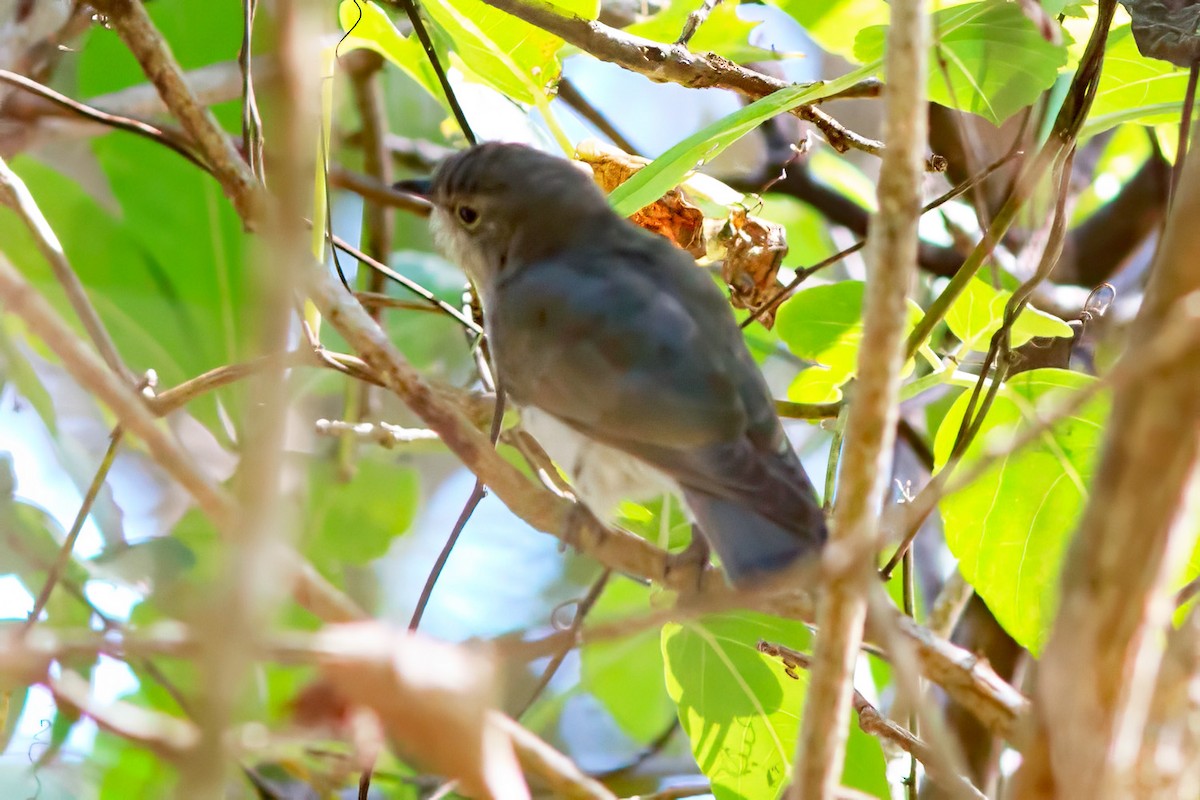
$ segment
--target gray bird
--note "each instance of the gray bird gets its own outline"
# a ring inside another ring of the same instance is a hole
[[[589,176],[569,162],[521,145],[488,143],[448,157],[421,188],[433,204],[432,227],[441,248],[464,269],[478,292],[499,385],[522,411],[522,423],[570,478],[578,496],[595,516],[610,521],[621,500],[646,500],[669,491],[683,500],[697,528],[719,557],[730,580],[741,586],[818,552],[826,537],[825,520],[811,484],[782,430],[768,387],[750,355],[726,299],[707,273],[684,251],[616,214]]]

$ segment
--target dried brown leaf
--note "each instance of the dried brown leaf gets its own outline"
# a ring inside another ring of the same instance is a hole
[[[420,635],[397,631],[375,621],[326,627],[319,635],[322,656],[320,666],[329,687],[309,690],[301,708],[313,718],[349,725],[352,738],[368,737],[363,744],[369,747],[369,723],[355,713],[356,708],[370,709],[395,748],[406,758],[432,772],[458,780],[463,794],[474,797],[522,800],[530,796],[512,748],[511,740],[489,720],[494,672],[492,661],[485,651],[440,642]]]

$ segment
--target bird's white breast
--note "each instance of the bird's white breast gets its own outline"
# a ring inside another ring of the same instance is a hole
[[[551,415],[533,407],[524,407],[522,411],[522,426],[540,443],[547,453],[568,475],[579,499],[598,517],[611,523],[622,500],[646,501],[668,493],[680,496],[679,487],[669,476],[631,455],[588,438]]]

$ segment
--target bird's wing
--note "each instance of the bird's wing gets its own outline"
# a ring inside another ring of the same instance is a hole
[[[749,354],[723,295],[692,259],[662,239],[635,229],[622,246],[601,251],[574,251],[569,261],[552,259],[523,267],[497,286],[489,324],[492,349],[504,386],[518,403],[537,406],[590,437],[635,455],[671,476],[686,489],[778,508],[770,517],[795,524],[795,508],[814,505],[814,493],[779,424],[767,386]]]

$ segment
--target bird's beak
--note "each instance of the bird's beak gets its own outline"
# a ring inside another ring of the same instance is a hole
[[[431,180],[426,177],[421,179],[413,179],[400,181],[393,184],[393,188],[416,195],[420,197],[429,200],[432,188]]]

